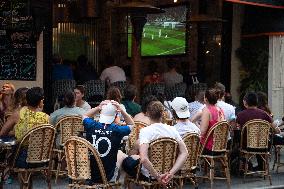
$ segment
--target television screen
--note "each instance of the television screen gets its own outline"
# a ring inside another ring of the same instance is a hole
[[[187,7],[184,5],[181,6],[177,6],[168,8],[164,8],[165,13],[157,14],[149,14],[147,17],[147,22],[143,28],[141,50],[141,56],[157,56],[168,55],[185,54],[185,45],[186,23],[185,25]],[[131,55],[132,25],[129,18],[128,29],[128,56],[130,57]]]

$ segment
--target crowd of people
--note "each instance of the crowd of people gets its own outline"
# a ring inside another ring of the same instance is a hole
[[[12,83],[6,83],[2,86],[0,102],[0,114],[3,125],[0,132],[0,137],[7,136],[14,136],[18,142],[32,128],[40,124],[48,123],[55,125],[63,116],[70,115],[75,115],[82,116],[87,140],[98,150],[104,166],[107,178],[110,181],[115,180],[118,175],[118,170],[124,171],[133,177],[133,171],[141,161],[142,165],[141,172],[141,178],[147,180],[155,179],[163,185],[167,185],[174,175],[183,165],[187,158],[188,152],[182,138],[186,133],[197,133],[200,137],[201,144],[205,146],[203,154],[212,154],[213,136],[209,136],[207,143],[205,143],[205,138],[213,125],[224,120],[228,121],[232,128],[239,131],[247,121],[254,119],[260,119],[268,121],[271,125],[274,131],[274,142],[278,144],[284,144],[283,134],[279,128],[279,125],[274,124],[272,113],[268,107],[266,94],[262,92],[249,92],[244,96],[243,101],[244,109],[236,114],[235,106],[225,102],[226,90],[224,85],[216,82],[215,86],[204,91],[197,91],[195,97],[195,101],[189,103],[184,97],[176,97],[170,102],[166,103],[156,94],[149,94],[143,97],[140,104],[136,102],[137,88],[132,85],[126,86],[123,99],[120,89],[114,86],[109,87],[105,99],[97,106],[93,108],[84,100],[85,89],[83,85],[78,85],[71,91],[66,91],[64,97],[64,107],[60,108],[49,115],[43,112],[44,102],[44,93],[43,89],[39,87],[27,88],[20,88],[16,90]],[[175,163],[169,172],[160,175],[154,168],[148,157],[148,150],[150,142],[161,137],[169,137],[175,139],[178,144],[179,152]],[[124,137],[129,135],[136,121],[142,122],[149,126],[140,130],[139,138],[133,148],[126,155],[121,149],[121,142]],[[176,78],[180,83],[182,79],[175,70],[173,65],[167,75],[168,83],[172,85]],[[27,149],[23,149],[17,161],[17,166],[22,167],[26,167]],[[92,182],[99,182],[101,178],[96,174],[98,167],[93,159],[91,162],[92,172]],[[167,125],[166,119],[174,119],[174,125]],[[262,168],[262,160],[258,158],[258,169]],[[230,141],[231,136],[228,136],[228,141]],[[102,79],[108,78],[105,75]],[[114,81],[109,78],[111,83]]]
[[[104,61],[105,69],[104,68],[99,76],[96,71],[84,55],[79,56],[76,62],[73,62],[68,60],[64,60],[58,55],[54,55],[53,59],[52,76],[51,76],[53,81],[60,80],[75,80],[77,84],[82,85],[91,80],[97,80],[99,79],[106,82],[107,85],[110,85],[116,82],[125,82],[129,81],[130,76],[126,68],[122,68],[117,65],[113,57],[107,56]],[[177,68],[177,64],[174,60],[170,59],[167,64],[168,71],[162,73],[158,70],[158,66],[157,62],[153,61],[149,62],[148,66],[148,71],[145,75],[143,79],[143,86],[153,83],[165,83],[165,85],[170,87],[178,83],[183,82],[183,74],[179,73]]]

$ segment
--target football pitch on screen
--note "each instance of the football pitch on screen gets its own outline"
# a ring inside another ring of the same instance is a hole
[[[183,54],[185,51],[185,28],[183,27],[179,27],[171,28],[171,26],[164,27],[162,26],[145,25],[144,29],[143,30],[142,37],[141,52],[142,56],[153,56],[166,55]],[[130,58],[131,54],[131,35],[128,35],[128,55]],[[131,30],[128,32],[131,33]]]

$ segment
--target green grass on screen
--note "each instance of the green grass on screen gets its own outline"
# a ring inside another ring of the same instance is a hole
[[[165,28],[162,26],[145,25],[142,36],[141,52],[142,56],[147,56],[166,55],[181,54],[185,53],[185,28],[183,27],[178,28],[178,27],[172,29],[170,25]],[[131,54],[131,28],[129,29],[128,42],[128,55],[130,58]],[[159,32],[161,29],[161,34],[159,37]]]

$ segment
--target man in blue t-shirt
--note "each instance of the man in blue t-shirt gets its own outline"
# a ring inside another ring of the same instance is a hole
[[[97,150],[100,155],[105,170],[106,176],[108,181],[115,181],[119,170],[122,160],[128,156],[119,150],[121,141],[124,136],[129,135],[130,131],[130,125],[134,125],[134,122],[130,115],[122,108],[118,102],[106,100],[100,103],[100,105],[92,109],[86,113],[83,120],[83,124],[86,132],[86,138]],[[91,163],[92,171],[91,169],[92,178],[92,182],[97,183],[101,182],[99,170],[94,157],[91,157]],[[118,112],[121,112],[126,122],[126,126],[121,126],[113,123]],[[92,119],[100,111],[100,117],[98,122]]]

